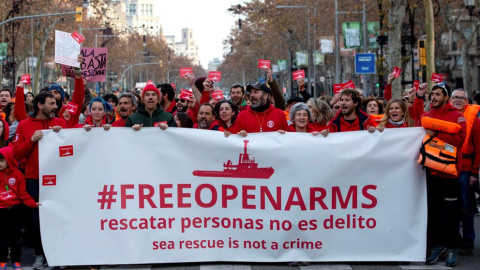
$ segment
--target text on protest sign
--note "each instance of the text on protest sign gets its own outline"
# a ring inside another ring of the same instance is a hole
[[[92,48],[82,47],[80,53],[83,57],[83,60],[80,66],[82,73],[83,78],[90,82],[105,82],[106,78],[107,63],[108,55],[108,47],[90,47]],[[62,72],[64,76],[69,77],[74,77],[73,68],[68,66],[62,65]]]
[[[73,67],[79,67],[80,63],[76,60],[80,51],[80,44],[73,38],[71,33],[55,30],[55,63],[57,63]]]

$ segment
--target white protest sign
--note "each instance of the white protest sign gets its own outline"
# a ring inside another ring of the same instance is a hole
[[[64,65],[76,67],[80,67],[80,63],[77,60],[77,58],[80,53],[80,44],[73,38],[71,33],[55,30],[55,63],[63,64]]]

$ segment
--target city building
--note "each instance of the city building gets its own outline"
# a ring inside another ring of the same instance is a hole
[[[133,31],[137,31],[141,34],[146,34],[142,31],[147,31],[148,34],[157,36],[160,35],[161,29],[159,22],[159,17],[153,12],[154,8],[155,0],[124,0],[125,5],[125,9],[127,21],[127,27]]]
[[[186,56],[191,60],[194,65],[200,65],[198,50],[198,46],[195,41],[193,37],[193,28],[182,28],[182,35],[181,42],[176,42],[176,37],[172,35],[164,37],[166,43],[170,48],[174,50],[177,55],[182,56]]]
[[[219,58],[215,58],[211,61],[209,61],[208,66],[208,71],[216,71],[218,66],[222,63],[221,62]]]

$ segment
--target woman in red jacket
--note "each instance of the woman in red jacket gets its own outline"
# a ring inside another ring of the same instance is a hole
[[[217,119],[216,121],[218,125],[227,131],[233,127],[235,122],[236,116],[237,116],[239,111],[238,107],[231,102],[232,101],[225,100],[221,100],[216,103],[215,108],[215,112]]]
[[[325,101],[311,98],[306,103],[311,113],[312,119],[311,117],[311,122],[314,130],[320,132],[326,129],[329,122],[334,116],[334,114],[332,110],[329,105]]]
[[[301,102],[294,105],[290,108],[289,115],[292,122],[289,126],[289,132],[295,132],[310,133],[315,136],[321,134],[324,136],[328,136],[328,129],[324,128],[321,132],[315,130],[313,124],[309,122],[312,120],[312,115],[309,108],[307,104]],[[285,131],[280,130],[278,132],[284,135]]]
[[[414,120],[410,117],[408,109],[406,104],[404,100],[399,98],[393,98],[388,101],[385,112],[384,117],[380,121],[379,125],[376,128],[371,125],[368,129],[369,132],[372,133],[376,130],[382,132],[386,128],[395,128],[414,127],[415,125]]]

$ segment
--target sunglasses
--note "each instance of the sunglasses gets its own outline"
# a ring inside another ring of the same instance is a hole
[[[183,103],[188,101],[184,99],[183,99],[175,99],[176,102],[182,102]]]

